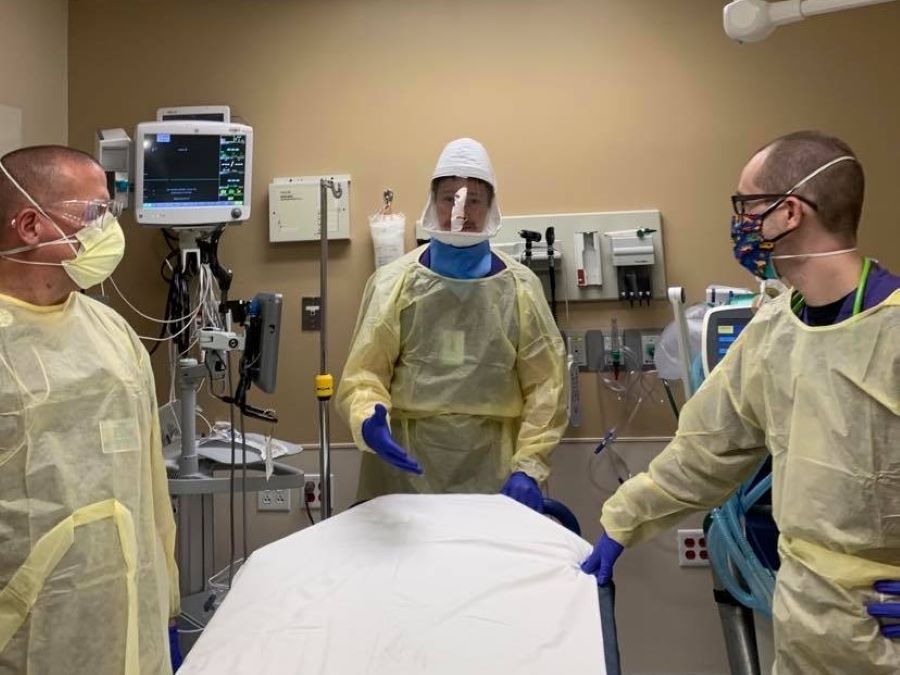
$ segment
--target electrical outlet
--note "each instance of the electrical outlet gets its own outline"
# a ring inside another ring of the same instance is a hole
[[[301,297],[301,331],[321,331],[321,299],[318,297]]]
[[[305,484],[303,492],[303,497],[306,501],[310,509],[321,509],[321,483],[319,474],[307,474],[305,476]],[[331,492],[330,499],[332,511],[334,507],[335,478],[333,472],[331,475]]]
[[[706,538],[702,529],[685,529],[677,531],[678,559],[679,565],[683,567],[696,566],[710,566]]]
[[[264,490],[257,492],[258,506],[258,511],[291,511],[291,490],[287,489],[278,489],[274,490]]]

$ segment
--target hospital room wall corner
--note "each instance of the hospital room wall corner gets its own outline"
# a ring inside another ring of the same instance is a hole
[[[44,144],[65,144],[68,139],[68,0],[49,0],[38,2],[27,0],[1,0],[0,5],[0,155],[21,146]]]

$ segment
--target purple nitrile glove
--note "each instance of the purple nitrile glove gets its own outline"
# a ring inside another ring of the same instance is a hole
[[[582,564],[581,569],[586,573],[596,576],[598,585],[605,586],[611,582],[613,574],[613,568],[624,547],[604,533],[597,542],[592,552]]]
[[[423,471],[419,464],[407,454],[406,450],[393,439],[387,420],[387,410],[382,404],[376,404],[374,413],[362,423],[362,436],[367,445],[380,457],[393,466],[405,471],[422,475]]]
[[[501,488],[501,493],[540,513],[543,513],[543,496],[539,486],[535,479],[520,470],[512,473]]]

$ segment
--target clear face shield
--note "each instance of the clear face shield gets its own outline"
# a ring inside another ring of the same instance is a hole
[[[493,189],[490,184],[480,179],[462,176],[439,177],[433,181],[430,195],[422,220],[424,229],[437,240],[450,245],[460,247],[472,246],[493,237],[500,228],[500,215]]]

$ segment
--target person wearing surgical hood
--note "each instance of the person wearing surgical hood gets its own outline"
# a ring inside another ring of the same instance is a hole
[[[732,200],[731,240],[735,260],[759,279],[782,278],[790,289],[762,306],[680,414],[676,437],[643,473],[629,480],[603,505],[601,521],[605,531],[582,568],[606,585],[623,547],[636,545],[675,526],[686,515],[719,506],[772,455],[772,512],[780,533],[778,548],[780,559],[772,605],[775,649],[774,675],[833,673],[884,675],[900,673],[900,278],[857,250],[857,232],[863,204],[864,176],[859,160],[846,142],[819,132],[805,131],[784,136],[763,147],[746,164]]]
[[[487,493],[499,491],[538,511],[543,506],[540,485],[550,474],[549,458],[567,426],[564,343],[551,315],[540,281],[530,270],[507,255],[492,250],[489,243],[502,224],[494,173],[487,151],[475,140],[464,138],[450,142],[442,151],[433,174],[421,224],[431,237],[429,244],[376,271],[366,286],[352,344],[338,390],[337,403],[363,455],[357,499],[364,500],[390,493]]]
[[[0,673],[112,675],[171,672],[170,619],[179,613],[178,579],[174,556],[175,524],[169,501],[150,357],[124,319],[111,309],[79,291],[107,280],[124,255],[124,237],[118,221],[119,205],[109,199],[104,170],[88,155],[62,146],[38,146],[13,151],[0,158]]]

